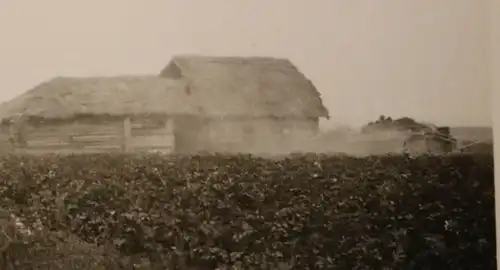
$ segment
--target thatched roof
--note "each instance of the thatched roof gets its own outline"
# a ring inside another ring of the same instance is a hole
[[[319,94],[313,85],[289,60],[281,59],[252,57],[248,58],[232,57],[175,56],[160,75],[71,78],[72,77],[59,77],[40,84],[22,95],[0,105],[0,119],[9,119],[21,115],[49,119],[66,119],[81,115],[107,115],[112,116],[152,114],[171,115],[183,114],[213,116],[280,117],[328,117],[328,111],[323,105]]]
[[[177,114],[192,113],[191,109],[184,100],[186,96],[183,91],[185,84],[181,81],[162,78],[153,75],[149,76],[128,76],[75,78],[59,77],[40,84],[27,92],[11,100],[0,105],[0,118],[5,119],[13,118],[20,115],[37,117],[49,119],[66,119],[81,115],[108,115],[112,116],[142,114]]]
[[[196,101],[201,111],[208,114],[221,115],[273,116],[278,117],[294,116],[299,117],[328,117],[328,110],[324,107],[319,93],[313,84],[287,59],[264,57],[222,57],[188,56],[174,56],[171,61],[160,74],[160,76],[174,78],[181,78],[187,81],[189,85],[189,92],[192,100]]]

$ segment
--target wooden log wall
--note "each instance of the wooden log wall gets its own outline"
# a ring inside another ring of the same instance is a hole
[[[27,143],[26,147],[20,148],[16,148],[16,153],[41,154],[51,153],[56,154],[87,153],[104,152],[119,152],[122,150],[123,138],[123,122],[115,121],[117,122],[109,122],[105,124],[73,123],[53,125],[33,126],[27,126],[24,133],[25,138]]]
[[[102,153],[139,152],[148,151],[165,152],[169,153],[173,151],[173,134],[171,121],[165,120],[162,124],[154,126],[141,124],[141,119],[136,120],[128,118],[123,121],[109,121],[105,123],[80,123],[76,122],[65,124],[34,126],[26,125],[24,133],[27,145],[21,148],[19,147],[15,148],[15,153],[38,154],[59,154]]]

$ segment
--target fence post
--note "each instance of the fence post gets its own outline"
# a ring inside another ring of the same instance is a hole
[[[132,149],[132,137],[131,130],[132,132],[131,118],[129,117],[125,117],[123,127],[123,151],[126,152],[130,152]]]

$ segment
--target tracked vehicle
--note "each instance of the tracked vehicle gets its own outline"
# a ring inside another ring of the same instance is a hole
[[[459,150],[457,146],[457,139],[451,135],[450,127],[444,126],[437,126],[430,124],[419,123],[410,118],[401,118],[394,120],[389,117],[382,116],[376,121],[370,123],[363,128],[363,132],[367,134],[379,132],[393,132],[399,134],[397,137],[402,137],[402,145],[401,150],[406,153],[414,155],[423,154],[442,154],[451,153]]]
[[[429,129],[423,131],[415,132],[410,133],[405,141],[403,146],[404,152],[411,154],[443,154],[450,153],[454,152],[458,150],[457,145],[457,139],[451,135],[449,127],[429,127]]]

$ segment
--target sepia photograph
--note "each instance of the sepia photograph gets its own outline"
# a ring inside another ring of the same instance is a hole
[[[494,171],[493,100],[493,0],[352,1],[330,0],[179,1],[174,0],[40,1],[1,0],[0,5],[0,89],[0,269],[152,269],[156,270],[363,269],[497,269]]]

